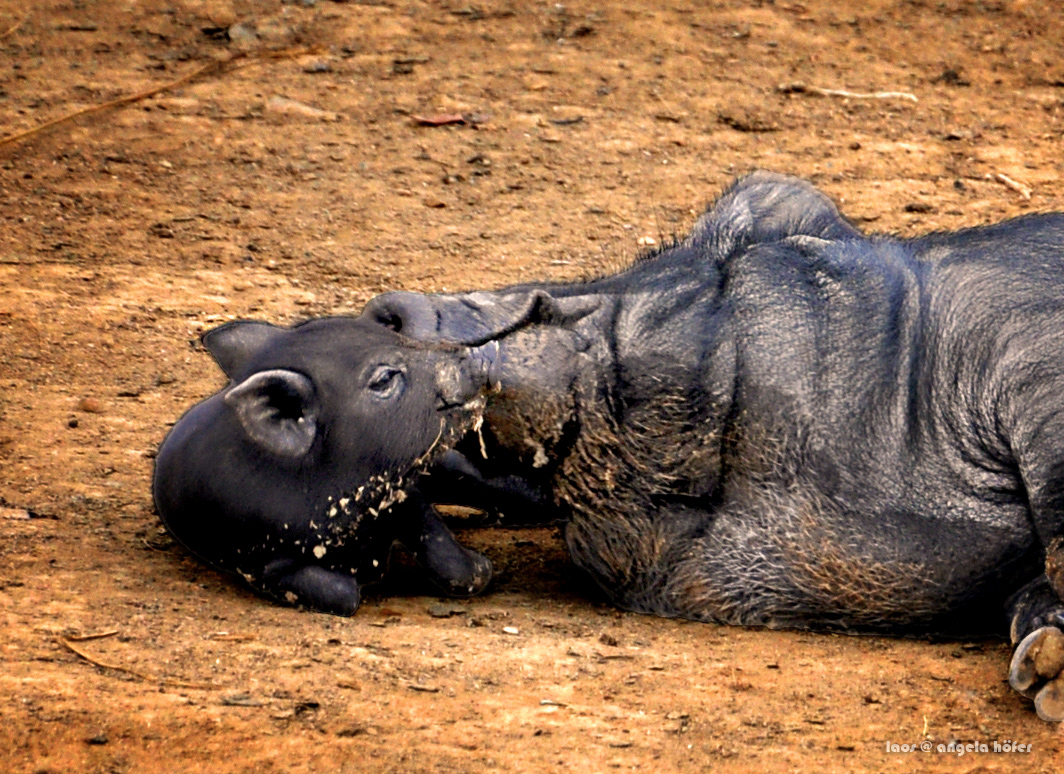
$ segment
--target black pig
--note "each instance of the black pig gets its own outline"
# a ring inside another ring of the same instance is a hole
[[[280,601],[326,612],[351,616],[360,603],[360,586],[380,579],[393,541],[404,542],[445,592],[460,595],[481,592],[492,577],[488,559],[460,546],[415,487],[417,475],[481,419],[488,362],[483,352],[450,346],[425,347],[363,320],[335,318],[310,322],[290,330],[253,322],[228,324],[207,333],[203,342],[231,381],[227,388],[189,410],[166,437],[157,456],[153,485],[156,508],[168,530],[191,551],[217,567],[241,575],[255,589]]]
[[[803,181],[759,172],[738,182],[700,218],[687,238],[615,275],[584,283],[522,286],[456,295],[385,294],[370,302],[363,315],[416,340],[499,346],[488,377],[498,391],[488,402],[482,436],[488,459],[457,466],[470,481],[513,471],[551,491],[563,517],[571,556],[621,606],[636,611],[737,624],[869,632],[976,632],[999,627],[997,609],[1006,611],[1017,648],[1009,678],[1016,689],[1034,697],[1042,718],[1064,719],[1064,214],[1034,215],[987,227],[908,240],[865,236],[841,217],[829,200]]]
[[[370,302],[359,321],[328,320],[256,340],[263,329],[250,322],[223,327],[212,351],[235,382],[203,415],[194,410],[176,426],[160,453],[154,490],[166,523],[191,549],[219,563],[232,553],[213,544],[215,524],[232,523],[240,539],[257,547],[255,567],[281,562],[285,571],[265,591],[291,591],[317,608],[348,613],[358,601],[338,581],[379,558],[393,538],[413,545],[441,580],[475,592],[490,570],[454,542],[430,512],[433,499],[548,503],[565,524],[572,558],[622,607],[643,612],[736,624],[892,633],[993,631],[1005,611],[1016,648],[1009,679],[1050,721],[1064,718],[1064,222],[1064,215],[1031,216],[988,227],[909,240],[865,236],[843,219],[829,200],[803,181],[759,172],[739,181],[701,217],[688,237],[614,275],[583,283],[525,286],[455,295],[386,294]],[[406,400],[387,412],[358,410],[380,345],[406,365]],[[318,433],[303,456],[299,431],[278,450],[245,420],[262,406],[290,420],[305,392]],[[318,538],[322,522],[343,548],[321,561],[266,544],[283,520]],[[372,481],[377,490],[407,495],[385,518],[366,519],[362,503],[337,515],[332,508]],[[284,387],[281,400],[256,396],[258,373],[299,372],[311,385]],[[442,372],[464,388],[454,400],[440,400]],[[274,343],[312,332],[315,347]],[[455,421],[438,420],[457,404],[469,407]],[[251,411],[240,408],[243,384],[253,396]]]

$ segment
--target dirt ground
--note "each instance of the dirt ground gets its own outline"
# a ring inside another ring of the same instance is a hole
[[[0,130],[7,137],[76,111],[168,84],[234,56],[186,83],[0,147],[0,772],[347,772],[704,771],[935,772],[1059,771],[1064,735],[1038,718],[1004,683],[1009,650],[1003,642],[929,642],[733,629],[622,614],[595,597],[570,571],[556,529],[466,529],[461,537],[494,560],[499,574],[489,594],[471,601],[439,601],[405,561],[350,620],[274,607],[193,560],[160,530],[148,491],[154,450],[180,412],[224,383],[197,340],[207,327],[241,316],[286,323],[322,314],[357,313],[368,298],[386,289],[453,290],[600,272],[685,229],[733,175],[758,166],[812,178],[863,228],[905,234],[974,225],[1033,210],[1064,209],[1064,10],[1056,0],[670,1],[365,0],[361,2],[1,0],[0,9]],[[950,742],[987,744],[988,752],[934,752]],[[888,746],[926,742],[933,752],[891,753]],[[1030,753],[994,753],[1006,741],[1032,746]]]

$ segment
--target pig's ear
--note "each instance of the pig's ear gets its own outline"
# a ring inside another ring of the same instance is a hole
[[[467,336],[460,342],[468,346],[479,346],[533,325],[568,327],[600,308],[602,298],[593,294],[582,296],[556,297],[546,290],[537,288],[509,293],[491,292],[474,292],[461,297],[461,303],[478,322],[480,330]]]
[[[226,375],[232,378],[255,352],[256,353],[283,330],[267,323],[250,321],[234,321],[208,331],[202,338],[202,342]]]
[[[305,375],[289,370],[276,369],[257,372],[225,393],[224,401],[234,412],[250,438],[261,447],[279,456],[295,458],[305,455],[311,447],[316,436],[319,412],[318,402],[313,384]]]

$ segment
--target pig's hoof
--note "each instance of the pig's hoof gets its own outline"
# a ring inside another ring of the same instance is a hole
[[[353,616],[360,604],[359,584],[353,577],[315,565],[298,566],[289,560],[278,560],[266,566],[262,583],[262,590],[280,601],[316,612],[342,616]]]
[[[471,551],[472,556],[471,561],[472,567],[470,577],[470,582],[467,586],[467,593],[470,595],[476,595],[482,593],[488,586],[493,576],[493,566],[490,560],[484,555]]]
[[[1055,627],[1047,626],[1035,630],[1026,636],[1016,648],[1010,666],[1009,681],[1012,688],[1022,694],[1033,699],[1039,717],[1050,722],[1064,722],[1064,632]]]
[[[489,585],[493,575],[493,567],[491,561],[485,556],[469,549],[462,548],[461,562],[452,560],[445,568],[436,566],[433,580],[450,596],[474,596],[483,592]]]

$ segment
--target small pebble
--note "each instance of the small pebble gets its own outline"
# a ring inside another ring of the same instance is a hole
[[[428,606],[428,612],[431,617],[438,618],[446,618],[459,615],[463,615],[466,611],[463,608],[447,604],[434,603]]]
[[[101,414],[104,409],[102,403],[97,399],[90,397],[86,397],[79,400],[76,407],[78,411],[86,413]]]
[[[258,41],[258,35],[254,28],[245,24],[239,23],[230,26],[227,31],[230,41],[236,44],[252,44]]]

